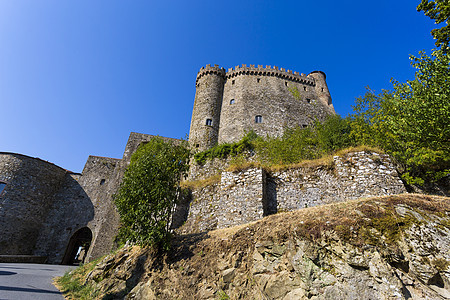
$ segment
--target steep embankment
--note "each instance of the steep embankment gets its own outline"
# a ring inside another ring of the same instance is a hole
[[[86,285],[96,288],[102,297],[134,299],[409,299],[450,299],[450,198],[409,194],[395,196],[377,197],[309,208],[297,211],[273,215],[256,222],[232,228],[194,235],[175,237],[173,250],[162,258],[150,250],[137,247],[125,248],[105,258],[90,273],[85,266],[85,275],[79,273],[79,277]]]

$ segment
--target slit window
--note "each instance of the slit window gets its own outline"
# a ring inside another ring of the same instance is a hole
[[[288,82],[285,82],[285,86],[288,86]]]
[[[260,78],[257,78],[257,83],[260,83]]]
[[[311,99],[308,98],[306,99],[307,103],[311,103]]]
[[[321,89],[322,93],[324,90],[323,86]]]
[[[307,90],[306,86],[302,87],[304,88],[304,91],[308,91]]]
[[[2,182],[0,182],[0,195],[4,189],[6,185],[6,183]]]
[[[206,119],[206,125],[208,126],[212,126],[212,119]]]
[[[234,85],[235,84],[235,80],[232,80],[232,85]]]
[[[231,99],[230,101],[230,105],[235,104],[235,99]]]
[[[101,179],[100,184],[100,185],[104,185],[106,181],[105,179]]]
[[[255,123],[262,123],[262,116],[261,115],[257,115],[256,117],[255,115]]]
[[[199,148],[199,144],[196,144],[196,148]]]

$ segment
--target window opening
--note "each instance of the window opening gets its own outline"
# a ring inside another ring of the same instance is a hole
[[[235,99],[231,99],[230,101],[230,105],[234,104],[235,103]]]
[[[196,148],[199,148],[199,144],[196,144]]]
[[[288,86],[288,82],[285,82],[285,86]]]
[[[257,78],[257,83],[260,83],[260,78]]]
[[[321,89],[322,93],[324,90],[323,86]]]
[[[208,126],[212,126],[212,119],[206,119],[206,125]]]
[[[106,180],[105,179],[101,179],[100,184],[100,185],[104,185]]]
[[[309,126],[305,124],[302,125],[303,128],[307,128]]]
[[[255,115],[255,123],[262,123],[262,116],[261,115],[257,115],[256,117]]]
[[[302,87],[304,88],[304,91],[308,91],[307,90],[306,86]]]
[[[307,103],[311,103],[311,99],[308,98],[306,99]]]
[[[6,185],[6,183],[2,182],[0,182],[0,195],[4,189]]]
[[[232,85],[234,85],[235,84],[235,80],[232,80]]]

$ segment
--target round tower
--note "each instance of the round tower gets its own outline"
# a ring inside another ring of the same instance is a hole
[[[316,93],[318,97],[318,100],[322,101],[322,103],[328,107],[331,113],[335,114],[335,111],[333,106],[331,97],[326,81],[326,75],[324,72],[320,71],[313,71],[307,76],[314,78],[315,82],[315,87]]]
[[[217,144],[223,93],[225,77],[225,70],[217,65],[212,66],[208,65],[201,68],[197,75],[196,84],[196,92],[194,105],[191,122],[189,137],[189,142],[192,148],[199,151],[202,151],[210,148]]]

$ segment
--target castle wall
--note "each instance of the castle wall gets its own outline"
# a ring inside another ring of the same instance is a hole
[[[227,71],[221,113],[221,119],[218,143],[234,142],[240,139],[247,131],[254,130],[259,136],[281,136],[286,128],[292,128],[298,126],[303,127],[313,124],[316,119],[322,121],[329,115],[334,113],[334,109],[320,100],[316,90],[316,83],[315,78],[286,71],[275,67],[273,69],[269,66],[265,68],[252,66],[248,67],[244,66]],[[262,116],[262,123],[256,123],[256,116]]]
[[[268,174],[262,169],[254,168],[240,172],[222,172],[220,183],[192,190],[192,197],[186,222],[177,231],[183,233],[193,233],[242,224],[260,219],[266,215],[283,211],[290,211],[308,207],[363,197],[395,194],[407,192],[388,155],[362,151],[348,154],[341,157],[335,155],[332,166],[305,167],[285,170]]]
[[[219,143],[236,142],[247,132],[251,130],[262,136],[280,136],[286,128],[299,126],[303,127],[313,124],[315,120],[323,121],[328,115],[335,114],[327,84],[325,74],[317,70],[307,76],[278,67],[245,65],[230,68],[227,72],[216,65],[212,66],[208,65],[200,69],[196,82],[196,93],[190,129],[189,140],[192,148],[201,151],[208,149]]]
[[[11,153],[0,153],[0,181],[6,183],[4,190],[0,195],[0,226],[1,230],[0,239],[0,254],[7,255],[30,255],[33,253],[38,235],[49,209],[53,202],[53,195],[62,183],[66,174],[66,170],[45,161],[23,155]]]
[[[61,263],[71,236],[79,229],[88,225],[88,223],[94,219],[95,210],[90,198],[79,182],[82,174],[66,174],[65,179],[61,187],[54,196],[53,204],[48,212],[41,230],[39,234],[34,255],[43,256],[48,256],[47,263],[57,264]]]

